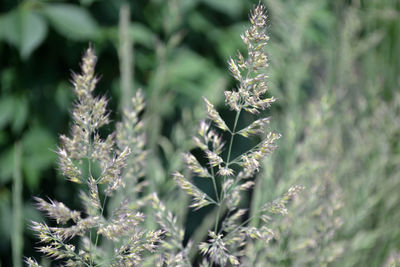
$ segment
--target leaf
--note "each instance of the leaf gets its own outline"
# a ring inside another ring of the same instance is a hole
[[[35,126],[26,133],[23,139],[23,149],[24,153],[23,164],[23,169],[26,179],[27,185],[32,189],[36,187],[39,183],[40,173],[44,170],[52,165],[56,158],[55,147],[55,138],[46,130],[38,126]]]
[[[93,4],[96,0],[80,0],[81,5],[84,5],[89,6]]]
[[[247,24],[245,23],[237,23],[231,26],[221,29],[216,27],[210,37],[217,45],[217,49],[221,57],[227,59],[237,54],[238,49],[244,49],[245,47],[241,39],[242,38],[238,38]]]
[[[24,178],[26,179],[25,182],[27,186],[30,190],[34,190],[38,188],[40,180],[40,172],[35,165],[31,164],[33,163],[29,161],[25,161],[27,162],[23,162],[23,170]]]
[[[65,82],[60,82],[57,86],[55,92],[55,103],[56,101],[58,107],[65,111],[70,107],[70,103],[72,102],[73,98],[73,92],[70,87],[70,84]]]
[[[12,147],[5,151],[0,155],[0,183],[2,184],[6,183],[10,181],[12,177],[14,164],[14,152],[13,145]]]
[[[237,17],[242,11],[244,9],[245,1],[239,0],[202,0],[200,1],[204,3],[210,7],[218,11],[233,17]]]
[[[23,212],[25,220],[25,227],[28,228],[29,228],[31,220],[32,221],[43,221],[44,219],[44,217],[42,213],[37,209],[29,202],[26,202],[24,203]]]
[[[154,35],[151,31],[151,30],[146,27],[142,24],[138,23],[131,23],[131,26],[130,31],[133,38],[134,43],[137,43],[144,46],[148,48],[152,48],[154,45],[154,39],[155,41]]]
[[[15,98],[14,111],[14,116],[12,124],[12,129],[14,133],[19,133],[25,125],[28,114],[29,106],[26,97]]]
[[[33,12],[24,13],[22,16],[21,32],[20,41],[20,54],[23,59],[28,58],[32,52],[34,50],[42,43],[46,36],[47,32],[47,25],[43,18],[39,15]]]
[[[55,146],[56,140],[46,129],[39,126],[35,126],[29,130],[25,135],[23,139],[24,151],[27,155],[41,155],[42,160],[37,160],[38,163],[40,161],[44,163],[39,165],[46,165],[54,159],[57,155],[51,150],[55,150]]]
[[[8,242],[11,236],[10,226],[14,225],[13,224],[13,216],[11,208],[11,195],[9,191],[3,190],[0,194],[0,234],[2,237],[2,244],[4,241]]]
[[[99,28],[97,23],[86,9],[75,5],[67,4],[47,4],[43,9],[43,13],[49,20],[52,26],[61,34],[68,38],[75,40],[84,40],[93,39],[97,37],[99,33]]]
[[[22,58],[24,59],[28,58],[33,51],[42,43],[47,33],[47,25],[43,18],[40,15],[33,11],[28,9],[17,9],[5,15],[0,18],[0,37],[6,41],[10,44],[15,46],[19,51]]]
[[[19,44],[18,23],[18,14],[17,10],[14,10],[0,17],[0,38],[3,39],[10,44],[16,46],[17,48]]]
[[[11,119],[13,115],[13,108],[15,101],[15,99],[11,96],[5,96],[0,99],[0,130],[6,126],[6,125]]]
[[[0,131],[0,146],[1,146],[7,143],[9,140],[7,133],[4,131]]]
[[[0,100],[0,129],[4,128],[9,122],[12,127],[13,133],[19,132],[25,124],[28,113],[28,102],[25,97],[5,96]]]
[[[201,96],[206,96],[216,100],[214,96],[221,92],[219,89],[223,89],[226,81],[218,68],[211,62],[206,60],[205,58],[194,52],[185,48],[180,49],[176,49],[171,59],[168,63],[167,69],[168,71],[168,82],[172,90],[180,93],[197,102]],[[218,101],[214,102],[218,104]]]

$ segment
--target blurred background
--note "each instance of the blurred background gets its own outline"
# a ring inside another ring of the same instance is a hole
[[[228,58],[245,49],[239,36],[248,23],[248,11],[259,1],[229,0],[64,1],[24,0],[1,0],[0,8],[0,266],[21,266],[22,255],[40,257],[34,249],[38,242],[29,228],[30,220],[45,220],[33,205],[33,196],[50,197],[77,208],[76,188],[58,173],[55,152],[59,134],[68,134],[71,121],[69,114],[75,100],[69,78],[72,71],[79,71],[79,62],[84,51],[91,43],[98,56],[97,73],[101,76],[96,94],[105,94],[110,100],[109,108],[114,122],[120,119],[126,85],[133,91],[142,87],[146,96],[147,106],[144,117],[147,121],[148,147],[149,152],[147,177],[151,191],[157,191],[186,227],[186,239],[202,240],[201,230],[208,223],[204,216],[213,216],[212,210],[186,211],[181,204],[188,200],[175,186],[170,173],[182,168],[181,152],[192,149],[191,137],[199,120],[204,114],[202,95],[211,100],[230,121],[232,115],[223,105],[223,91],[235,86],[227,67]],[[285,192],[291,185],[301,184],[307,187],[290,207],[288,216],[274,221],[279,237],[266,247],[260,243],[248,248],[252,256],[246,266],[393,266],[400,256],[400,0],[264,0],[269,15],[269,93],[278,99],[267,114],[272,116],[271,129],[282,134],[278,149],[267,159],[254,189],[247,199],[247,206],[253,210]],[[133,55],[133,69],[123,65],[124,47]],[[106,131],[114,130],[111,124]]]

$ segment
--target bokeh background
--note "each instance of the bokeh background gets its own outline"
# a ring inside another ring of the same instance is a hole
[[[239,35],[248,23],[248,11],[259,1],[229,0],[185,0],[107,1],[85,0],[77,1],[1,0],[0,8],[0,266],[21,266],[22,255],[40,257],[35,251],[37,241],[29,228],[30,220],[45,220],[33,205],[33,196],[50,197],[77,208],[76,189],[57,172],[55,151],[59,134],[68,134],[71,121],[69,114],[74,98],[70,83],[71,71],[78,71],[80,58],[90,43],[94,47],[99,58],[97,72],[101,77],[97,92],[109,98],[114,122],[120,118],[120,108],[124,100],[121,88],[126,81],[133,90],[143,87],[147,103],[146,112],[149,157],[147,176],[151,190],[157,191],[170,209],[176,213],[186,228],[186,238],[204,239],[201,229],[207,226],[207,216],[213,216],[213,210],[188,211],[184,209],[185,196],[176,189],[170,174],[182,167],[181,152],[192,149],[191,137],[199,120],[204,114],[203,95],[218,105],[220,112],[232,120],[230,112],[223,107],[223,91],[235,86],[227,68],[227,60],[239,50],[245,50]],[[290,207],[288,216],[275,221],[280,238],[270,243],[267,250],[262,246],[254,246],[250,266],[388,266],[400,259],[400,0],[264,0],[269,16],[269,92],[278,99],[267,113],[272,116],[271,129],[282,134],[276,152],[265,161],[263,170],[252,193],[248,195],[247,206],[253,209],[278,196],[294,184],[301,184],[307,187]],[[121,78],[121,47],[125,41],[132,48],[133,62],[130,78]],[[130,19],[121,15],[120,10],[130,8]]]

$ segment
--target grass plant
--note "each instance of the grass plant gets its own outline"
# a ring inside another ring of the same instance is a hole
[[[132,185],[132,180],[140,174],[141,158],[141,145],[140,136],[132,136],[132,131],[140,129],[141,124],[137,119],[137,114],[143,107],[143,99],[139,92],[133,100],[134,108],[130,113],[127,109],[125,115],[129,120],[129,124],[125,123],[119,125],[116,135],[110,134],[104,140],[100,136],[99,129],[109,123],[109,116],[106,108],[107,100],[103,97],[97,98],[92,95],[98,80],[93,71],[97,60],[93,50],[89,48],[84,55],[81,66],[82,73],[73,75],[74,91],[78,98],[72,113],[74,120],[71,137],[61,136],[62,145],[57,152],[59,159],[59,169],[68,180],[83,186],[80,196],[85,212],[68,209],[63,203],[53,200],[47,201],[41,198],[36,198],[37,207],[57,222],[57,226],[53,227],[41,222],[32,222],[32,227],[43,245],[39,247],[39,251],[56,260],[63,259],[65,266],[132,266],[140,264],[144,251],[153,252],[163,233],[162,230],[147,230],[140,227],[144,220],[144,215],[130,206],[129,193],[110,214],[106,215],[106,204],[111,196],[127,184]],[[103,238],[103,243],[112,242],[112,250],[106,252],[98,245]],[[37,266],[34,260],[29,258],[25,261],[31,266]],[[133,152],[136,161],[131,165],[130,156]]]
[[[132,203],[138,190],[139,179],[145,175],[145,137],[139,115],[144,109],[144,99],[140,90],[135,94],[130,110],[125,102],[122,122],[117,124],[117,132],[102,139],[100,129],[110,122],[106,98],[92,96],[98,80],[94,72],[96,60],[92,47],[87,50],[81,63],[82,73],[73,75],[73,83],[77,101],[72,113],[74,121],[71,137],[61,136],[61,145],[58,149],[59,169],[69,181],[79,184],[82,189],[80,196],[84,211],[71,210],[61,202],[36,198],[37,207],[56,222],[58,226],[50,226],[43,222],[32,222],[32,227],[40,240],[39,251],[56,260],[63,260],[66,266],[133,266],[151,262],[158,266],[191,266],[190,252],[193,248],[202,254],[201,266],[214,266],[238,265],[245,260],[244,250],[252,240],[262,240],[267,243],[274,238],[274,231],[269,227],[272,219],[268,214],[287,214],[286,204],[299,192],[300,186],[291,187],[282,197],[264,205],[251,216],[241,203],[243,192],[253,188],[254,178],[260,169],[262,160],[274,151],[279,134],[267,131],[270,117],[255,119],[242,129],[238,129],[238,122],[241,114],[246,113],[256,116],[271,105],[276,99],[267,96],[267,75],[268,59],[264,49],[269,38],[266,32],[267,19],[264,7],[259,3],[250,15],[251,26],[241,36],[248,52],[244,57],[239,51],[237,59],[229,59],[229,70],[239,84],[236,89],[225,91],[225,103],[236,116],[230,128],[209,100],[204,98],[208,118],[200,122],[198,134],[193,140],[197,147],[202,150],[207,164],[202,165],[192,153],[184,153],[183,158],[188,170],[201,181],[212,181],[213,196],[205,192],[179,172],[175,172],[173,176],[177,185],[193,198],[189,207],[195,210],[214,204],[217,211],[213,228],[208,230],[209,240],[197,244],[189,243],[184,246],[184,229],[177,226],[177,219],[160,200],[155,192],[142,199],[143,203]],[[142,228],[145,215],[138,210],[150,201],[156,212],[154,216],[161,229],[152,230]],[[263,137],[260,142],[250,149],[237,155],[232,154],[234,145],[255,135]],[[113,209],[106,213],[107,204],[117,191],[122,192],[117,196],[118,202]],[[249,223],[255,216],[264,222],[258,227],[252,227]],[[132,83],[125,78],[123,84],[125,96]],[[31,266],[39,266],[33,259],[27,258],[26,263]],[[146,253],[156,251],[157,245],[160,249],[153,255]],[[125,49],[130,56],[125,60],[130,60],[132,52]],[[121,56],[125,50],[121,45]],[[228,135],[227,142],[223,133]],[[123,72],[124,77],[130,74]]]

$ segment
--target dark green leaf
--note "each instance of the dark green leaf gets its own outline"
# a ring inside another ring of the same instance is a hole
[[[153,46],[154,38],[154,36],[150,29],[139,23],[132,23],[130,29],[134,42],[144,46],[150,48]]]
[[[22,58],[27,58],[32,52],[35,49],[42,43],[47,33],[47,25],[43,18],[39,15],[33,12],[24,12],[21,19],[22,27],[21,31],[20,52]]]
[[[8,97],[4,97],[0,99],[0,129],[4,128],[8,122],[12,119],[13,114],[13,108],[15,101],[15,100],[13,97],[9,96]]]
[[[0,38],[3,39],[10,44],[19,47],[20,40],[19,27],[19,15],[17,10],[14,10],[2,16],[0,16]]]
[[[214,9],[225,14],[227,14],[231,16],[235,16],[239,15],[242,11],[245,4],[246,4],[245,1],[239,0],[201,0],[201,1],[209,6]]]
[[[14,116],[12,124],[12,130],[17,133],[21,131],[24,126],[25,125],[28,114],[28,110],[29,108],[27,99],[24,97],[19,98],[15,99],[14,110]]]
[[[14,152],[13,145],[12,147],[5,151],[0,155],[0,183],[4,184],[5,183],[9,182],[12,178],[14,162]]]
[[[23,171],[25,179],[25,182],[30,190],[38,189],[36,188],[38,187],[40,180],[40,170],[36,167],[34,162],[30,161],[25,161],[23,165]]]
[[[27,9],[17,9],[5,15],[0,18],[0,37],[9,43],[19,49],[21,57],[25,59],[42,43],[46,35],[47,31],[47,25],[43,18],[38,14],[31,10]]]
[[[7,190],[2,190],[4,191],[0,191],[0,235],[2,236],[2,240],[1,243],[2,243],[9,240],[11,236],[10,226],[12,225],[12,219],[13,219],[11,207],[11,200],[10,202],[11,195],[9,191]]]
[[[48,4],[43,10],[44,13],[49,20],[52,26],[61,34],[68,38],[75,40],[85,40],[92,39],[97,37],[99,32],[98,24],[87,10],[81,7],[69,4]]]
[[[23,168],[27,183],[30,188],[34,188],[38,185],[40,176],[40,172],[51,166],[54,161],[55,161],[56,155],[54,151],[56,142],[54,137],[45,129],[38,126],[35,126],[24,136],[23,141],[24,158],[23,163]]]

